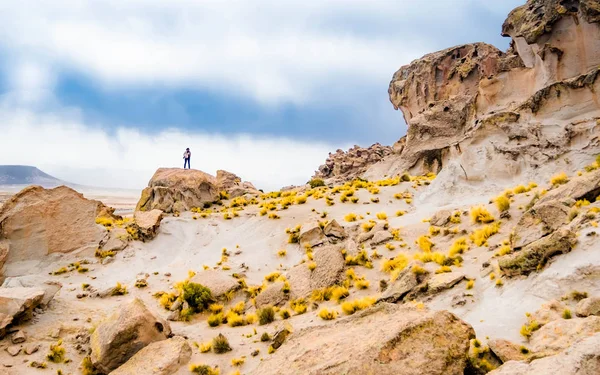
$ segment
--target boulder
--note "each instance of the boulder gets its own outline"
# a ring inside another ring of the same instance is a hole
[[[273,306],[277,306],[283,304],[287,301],[288,297],[288,293],[283,293],[284,283],[281,281],[277,281],[271,284],[270,284],[260,293],[256,296],[255,301],[255,306],[258,308],[268,305]]]
[[[213,297],[218,299],[223,297],[227,294],[240,288],[238,280],[222,272],[214,270],[203,270],[195,275],[189,282],[200,284],[210,289]]]
[[[327,246],[315,249],[313,256],[317,266],[312,272],[307,266],[307,264],[300,264],[292,268],[287,274],[287,278],[291,288],[291,298],[295,299],[301,297],[306,297],[314,290],[329,287],[343,280],[344,274],[345,261],[338,246]]]
[[[427,293],[432,294],[438,293],[444,290],[449,289],[460,282],[465,278],[465,273],[455,271],[455,272],[444,273],[434,274],[430,279],[426,281],[427,285]]]
[[[419,280],[416,274],[412,271],[412,267],[415,265],[423,266],[421,262],[411,262],[405,269],[401,271],[396,280],[392,282],[379,298],[379,301],[394,303],[400,301],[419,284]]]
[[[144,241],[153,239],[157,234],[158,229],[163,218],[163,211],[157,209],[153,209],[149,211],[136,211],[134,214],[134,219],[135,225],[139,239]]]
[[[569,214],[570,207],[556,200],[547,202],[542,204],[538,204],[523,214],[515,228],[511,237],[511,241],[513,249],[519,249],[555,231],[564,225]]]
[[[169,339],[151,343],[139,351],[124,364],[111,373],[111,375],[136,375],[140,374],[149,375],[168,375],[175,374],[180,368],[188,363],[192,354],[192,350],[186,339],[180,336],[176,336]]]
[[[195,207],[202,207],[204,203],[214,202],[219,199],[219,192],[216,180],[213,176],[198,170],[191,169],[187,170],[176,168],[160,168],[155,173],[149,182],[148,187],[143,190],[139,201],[136,207],[136,211],[150,211],[154,209],[158,209],[167,213],[171,213],[177,211],[189,210]]]
[[[120,307],[116,312],[100,323],[90,337],[91,357],[92,364],[102,372],[109,373],[125,363],[139,351],[151,343],[167,339],[172,332],[167,322],[151,313],[140,299],[136,298],[130,302]]]
[[[600,169],[589,173],[586,173],[581,176],[575,176],[567,183],[551,190],[543,196],[539,200],[534,207],[542,205],[546,203],[555,201],[564,202],[571,200],[587,199],[592,202],[593,202],[600,193]]]
[[[305,328],[292,334],[283,346],[259,364],[250,374],[303,374],[307,375],[348,374],[396,374],[462,375],[465,370],[470,339],[476,337],[472,327],[447,311],[429,312],[386,303],[382,303],[330,324]]]
[[[560,254],[570,252],[577,242],[577,237],[574,232],[565,228],[562,228],[549,235],[531,243],[519,251],[513,253],[499,258],[498,263],[500,268],[505,275],[512,276],[524,274],[528,274],[541,268],[554,256]]]
[[[375,233],[374,234],[371,240],[370,245],[372,246],[376,246],[389,242],[395,237],[387,230],[383,230]]]
[[[557,300],[554,300],[542,305],[540,309],[533,313],[528,317],[528,320],[535,321],[541,325],[544,325],[552,321],[562,319],[563,312],[567,309],[567,306],[561,302]]]
[[[586,298],[578,302],[576,309],[576,315],[580,317],[587,317],[593,315],[600,316],[600,297],[589,297],[591,298]]]
[[[105,251],[114,251],[116,252],[124,250],[128,245],[128,241],[129,235],[126,229],[122,228],[115,228],[110,231],[106,233],[104,237],[99,244],[99,248]]]
[[[94,250],[106,232],[104,228],[96,224],[96,218],[100,215],[112,215],[113,209],[104,206],[101,202],[84,198],[83,195],[70,188],[63,186],[48,190],[38,186],[30,186],[11,197],[0,209],[0,266],[5,263],[41,260],[53,253],[67,253],[84,249]]]
[[[13,334],[11,338],[11,342],[14,344],[20,344],[25,342],[26,340],[26,335],[24,331],[20,330],[19,330]]]
[[[39,288],[14,287],[16,288],[0,288],[0,338],[5,336],[7,327],[12,324],[16,324],[28,320],[32,317],[34,309],[39,306],[44,296],[44,290]]]
[[[303,230],[300,234],[299,238],[299,242],[301,246],[310,245],[308,246],[313,247],[328,243],[328,239],[323,230],[320,226],[316,225],[307,230]]]
[[[218,170],[216,176],[216,181],[217,187],[219,192],[224,191],[229,194],[229,198],[235,198],[247,194],[258,195],[262,193],[254,187],[250,182],[242,182],[241,178],[234,174],[223,170]]]
[[[340,181],[346,181],[350,179],[358,177],[370,166],[382,160],[387,156],[393,153],[392,147],[386,146],[377,143],[367,148],[360,147],[356,145],[345,152],[339,148],[335,153],[330,153],[324,164],[320,166],[312,178],[329,179],[334,179]]]
[[[344,228],[334,219],[329,222],[328,223],[323,230],[324,234],[328,237],[332,237],[335,239],[342,240],[346,238],[347,238],[347,234]]]
[[[522,353],[521,348],[522,346],[507,340],[501,339],[496,339],[494,340],[489,340],[488,345],[489,349],[503,362],[514,361],[522,361],[527,360],[528,356],[527,354]]]
[[[597,375],[600,371],[600,333],[580,341],[575,344],[561,353],[556,355],[536,360],[530,363],[525,362],[511,361],[507,362],[497,369],[488,373],[490,375],[593,375]]]
[[[569,347],[576,342],[582,339],[593,335],[600,332],[600,317],[592,316],[585,318],[561,319],[552,321],[546,324],[532,334],[530,338],[530,349],[536,353],[544,353],[544,355],[550,355],[555,354]]]
[[[433,226],[441,227],[446,225],[450,222],[453,212],[452,210],[440,210],[433,215],[430,220],[430,224]]]

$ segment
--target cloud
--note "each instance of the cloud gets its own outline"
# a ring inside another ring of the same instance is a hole
[[[108,0],[100,2],[61,0],[46,1],[24,0],[17,2],[4,2],[0,7],[0,45],[12,56],[23,56],[49,66],[57,72],[74,70],[95,80],[107,90],[115,90],[124,86],[162,85],[166,86],[203,88],[251,98],[263,104],[271,105],[285,102],[300,104],[321,101],[324,87],[352,81],[359,85],[365,82],[386,82],[398,67],[435,49],[436,43],[449,37],[442,32],[469,25],[470,8],[484,5],[488,0],[429,0],[426,6],[417,1],[299,0],[205,0],[201,1],[175,0]],[[495,5],[490,11],[501,11]]]
[[[33,165],[66,181],[90,186],[138,189],[144,187],[154,172],[159,167],[182,167],[182,155],[185,148],[190,147],[192,151],[192,167],[213,174],[220,168],[239,174],[244,180],[252,181],[257,187],[269,190],[278,189],[284,185],[305,183],[319,165],[323,163],[329,152],[338,146],[347,147],[349,145],[334,145],[326,143],[300,142],[287,138],[258,137],[242,134],[227,137],[220,135],[195,132],[187,133],[174,129],[167,129],[159,133],[151,135],[125,128],[118,128],[113,135],[84,123],[74,113],[37,113],[0,107],[0,132],[2,136],[2,146],[0,150],[0,159],[5,164],[20,164]]]

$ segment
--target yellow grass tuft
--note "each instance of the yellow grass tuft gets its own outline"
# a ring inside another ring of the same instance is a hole
[[[325,308],[324,308],[319,311],[318,315],[321,319],[326,320],[333,320],[337,318],[338,313],[334,310],[329,310]]]
[[[351,315],[360,310],[365,309],[373,305],[376,301],[376,299],[372,297],[364,297],[364,298],[351,301],[347,301],[342,303],[341,307],[343,312],[348,315]]]
[[[504,195],[499,195],[494,201],[500,213],[501,212],[505,212],[509,210],[510,206],[510,199]]]
[[[565,172],[562,172],[558,174],[553,176],[550,180],[551,185],[553,186],[557,186],[568,183],[569,181],[569,179]]]
[[[436,245],[429,239],[429,237],[425,235],[423,235],[418,238],[416,242],[421,250],[425,252],[431,252],[432,248]]]
[[[461,237],[456,240],[451,246],[449,250],[449,256],[451,257],[455,257],[456,255],[463,254],[468,250],[467,238],[463,237]]]
[[[477,206],[472,208],[470,213],[472,221],[475,223],[485,223],[485,224],[493,222],[495,220],[494,218],[485,207],[481,206]]]
[[[388,217],[386,213],[384,212],[380,212],[376,214],[376,217],[380,220],[387,220]]]
[[[487,244],[487,241],[490,237],[499,232],[500,225],[498,222],[493,224],[487,225],[482,228],[475,230],[470,236],[471,241],[478,246],[483,246]]]
[[[357,220],[357,215],[354,213],[348,213],[344,218],[345,221],[348,222],[353,222]]]

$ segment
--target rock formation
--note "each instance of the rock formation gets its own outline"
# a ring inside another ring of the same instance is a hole
[[[449,312],[426,312],[389,304],[381,304],[376,307],[330,325],[307,328],[293,334],[279,350],[260,364],[251,374],[371,374],[421,374],[458,375],[464,373],[469,342],[474,336],[473,328]]]
[[[259,194],[258,190],[249,182],[242,182],[240,178],[233,174],[222,170],[218,171],[216,178],[199,170],[187,170],[176,168],[160,168],[155,172],[148,185],[143,191],[135,211],[147,211],[158,209],[168,213],[188,211],[196,207],[202,207],[206,203],[212,203],[218,200],[222,191],[232,198],[246,194]]]
[[[392,147],[386,146],[376,143],[369,147],[365,148],[356,145],[345,152],[339,148],[335,153],[330,153],[325,163],[318,168],[313,177],[316,178],[331,180],[330,182],[348,180],[359,176],[363,174],[369,166],[382,160],[387,156],[392,154],[394,151]]]
[[[155,317],[147,308],[142,301],[136,298],[123,306],[95,329],[90,339],[91,353],[91,360],[94,367],[105,373],[109,373],[127,361],[143,348],[154,342],[164,340],[170,336],[171,332],[169,324],[160,318]]]
[[[0,280],[2,276],[2,265],[6,263],[21,262],[41,259],[53,253],[67,253],[75,251],[95,249],[103,238],[105,234],[105,230],[95,222],[98,217],[116,218],[113,214],[114,210],[97,201],[85,199],[81,194],[67,187],[63,186],[52,189],[46,189],[36,186],[31,186],[18,193],[5,203],[0,210]]]
[[[528,0],[527,4],[512,11],[502,28],[502,35],[513,38],[509,51],[503,52],[490,45],[478,43],[455,47],[427,55],[402,68],[394,74],[389,87],[389,96],[394,108],[402,110],[408,129],[400,155],[391,155],[382,162],[371,166],[364,176],[369,177],[400,173],[409,170],[419,173],[431,171],[438,172],[453,160],[461,166],[460,177],[473,182],[489,178],[503,179],[535,172],[539,175],[538,167],[563,156],[565,168],[572,170],[582,167],[598,148],[598,122],[600,118],[600,104],[598,99],[600,55],[600,20],[597,1]]]

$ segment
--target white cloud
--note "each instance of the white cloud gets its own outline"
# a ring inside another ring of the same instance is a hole
[[[21,110],[12,110],[0,106],[0,132],[2,139],[0,158],[3,164],[20,164],[33,165],[66,181],[92,186],[123,188],[143,188],[158,167],[182,167],[182,155],[185,148],[190,147],[192,151],[192,167],[213,174],[220,168],[239,174],[243,179],[253,182],[257,187],[267,189],[278,189],[284,185],[305,183],[319,165],[323,163],[329,151],[348,146],[314,142],[309,143],[283,138],[261,138],[243,134],[231,136],[214,134],[190,133],[167,129],[157,134],[149,135],[121,127],[112,135],[84,124],[75,115],[62,113],[39,114]]]
[[[340,0],[253,0],[128,0],[85,1],[65,0],[23,0],[1,2],[0,7],[0,46],[9,50],[11,56],[25,55],[60,70],[74,70],[88,75],[108,89],[129,85],[164,85],[182,87],[207,88],[224,92],[230,95],[242,95],[267,104],[284,102],[303,103],[318,99],[326,83],[332,85],[349,80],[356,82],[380,82],[383,91],[387,81],[399,66],[432,51],[431,41],[424,35],[436,26],[444,24],[459,27],[468,22],[466,9],[474,4],[485,4],[489,0],[432,0],[425,2],[380,0],[374,1]]]

